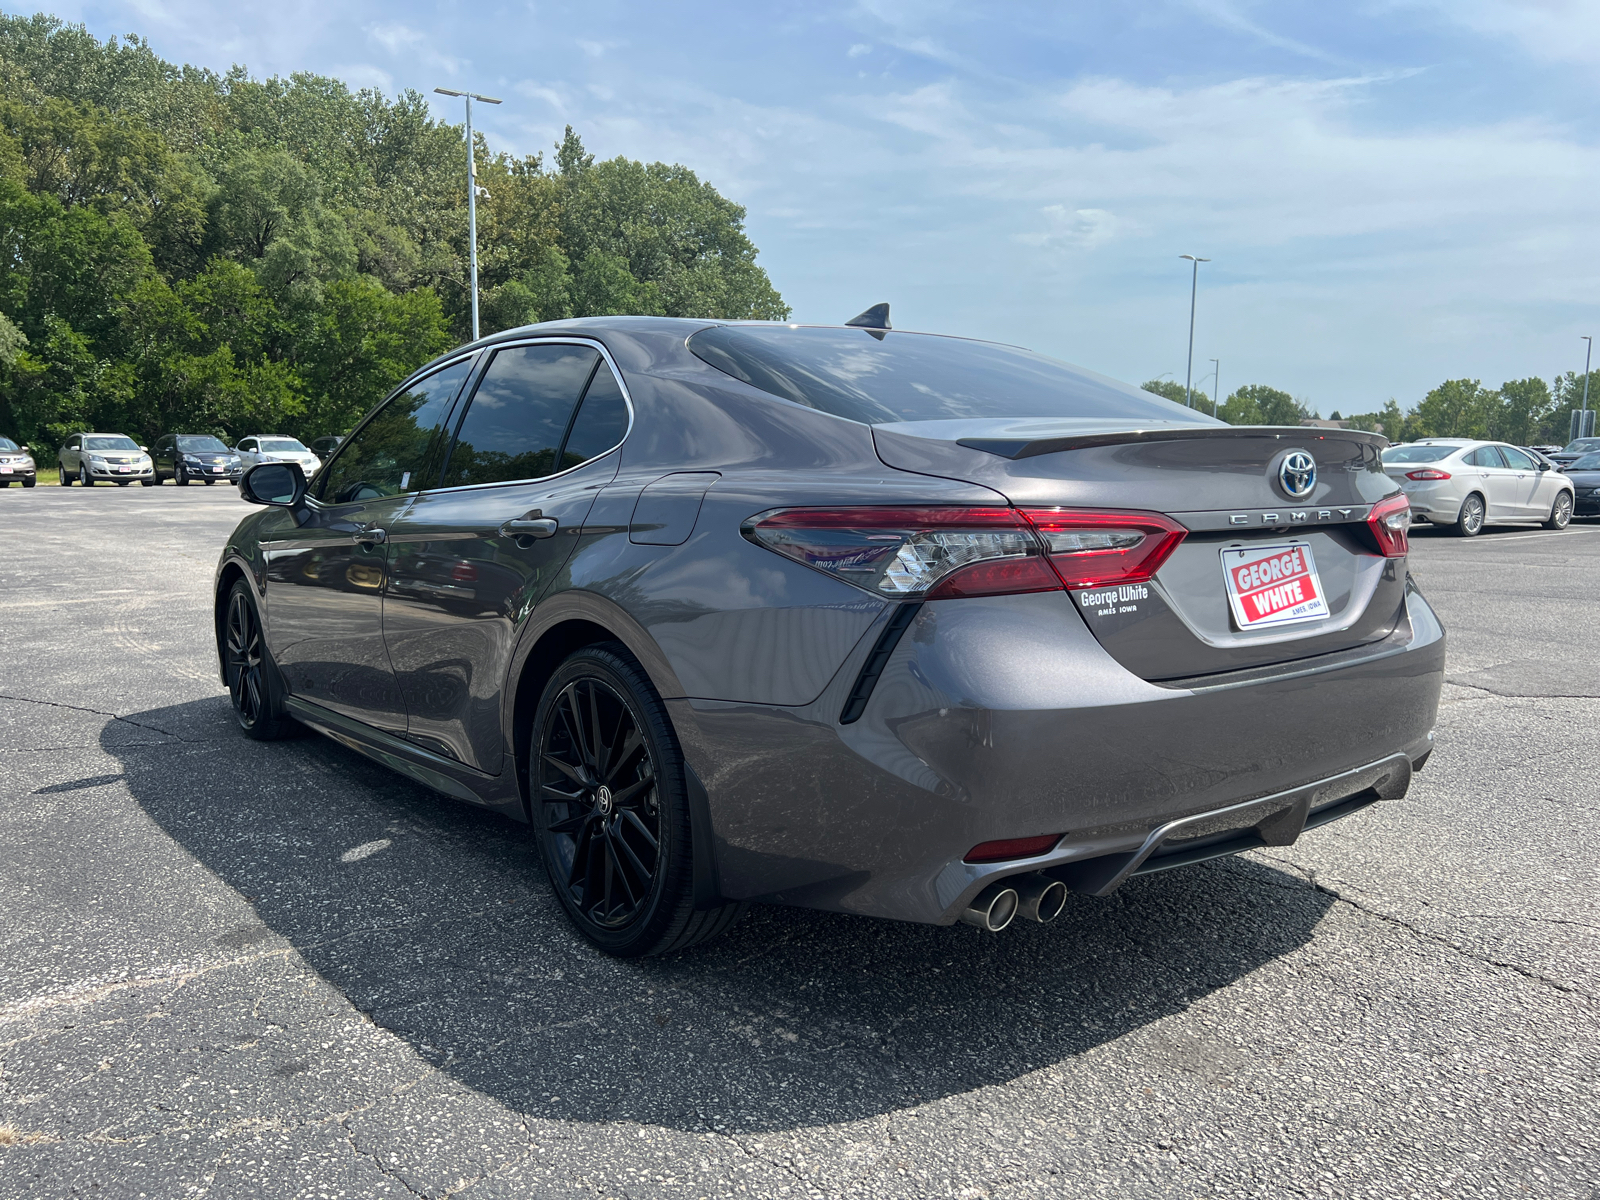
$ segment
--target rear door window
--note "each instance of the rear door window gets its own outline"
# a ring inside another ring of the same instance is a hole
[[[497,351],[484,373],[461,420],[443,473],[442,486],[451,487],[537,479],[556,473],[558,454],[567,434],[573,412],[601,357],[596,349],[580,345],[547,343],[511,347]]]

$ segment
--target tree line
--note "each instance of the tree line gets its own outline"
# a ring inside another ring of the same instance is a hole
[[[1407,410],[1391,397],[1380,410],[1344,417],[1335,410],[1329,419],[1346,420],[1351,428],[1380,432],[1396,443],[1427,437],[1458,437],[1498,440],[1518,445],[1565,444],[1569,439],[1571,410],[1582,407],[1584,376],[1571,371],[1548,382],[1538,376],[1504,382],[1498,389],[1488,389],[1475,379],[1448,380],[1429,391],[1421,401]],[[1265,385],[1247,385],[1236,390],[1217,409],[1217,417],[1232,424],[1294,425],[1318,415],[1306,401]],[[1169,380],[1157,379],[1142,384],[1144,389],[1181,404],[1186,402],[1185,388]],[[1600,406],[1600,372],[1592,371],[1589,380],[1589,406]],[[1213,408],[1209,400],[1197,391],[1194,403],[1204,412]]]
[[[230,442],[250,432],[342,433],[412,368],[470,336],[464,126],[432,119],[421,94],[408,90],[393,98],[312,73],[260,80],[238,65],[225,73],[165,62],[137,35],[103,41],[52,16],[0,16],[0,428],[48,456],[67,435],[88,428],[124,432],[144,442],[171,431],[214,433]],[[622,313],[780,320],[790,315],[742,228],[746,211],[682,166],[614,159],[597,163],[570,127],[552,158],[493,153],[476,133],[482,329],[486,333],[543,320]]]

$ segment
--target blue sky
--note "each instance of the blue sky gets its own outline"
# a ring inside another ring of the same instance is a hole
[[[1242,0],[953,4],[937,0],[810,4],[478,3],[161,0],[73,3],[51,10],[101,36],[138,31],[165,57],[221,69],[239,61],[261,75],[308,69],[388,90],[450,86],[505,96],[503,107],[477,110],[493,149],[546,151],[570,122],[595,154],[683,162],[744,206],[763,263],[801,321],[839,322],[879,299],[891,301],[895,326],[1014,341],[1135,383],[1163,373],[1184,380],[1191,251],[1214,260],[1201,269],[1195,376],[1220,358],[1222,394],[1247,381],[1286,388],[1322,411],[1373,411],[1392,395],[1407,406],[1448,376],[1500,381],[1582,368],[1581,333],[1600,333],[1596,219],[1600,187],[1600,2],[1588,0],[1395,0],[1252,3]],[[436,97],[439,113],[459,121],[459,104]]]

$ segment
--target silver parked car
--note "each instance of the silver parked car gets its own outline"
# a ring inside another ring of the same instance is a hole
[[[122,434],[83,433],[70,436],[57,453],[61,486],[70,486],[74,481],[88,487],[101,480],[109,480],[123,487],[136,480],[145,486],[154,486],[156,481],[152,461],[145,447]]]
[[[36,482],[36,466],[29,447],[0,435],[0,487],[8,487],[13,480],[19,482],[23,488],[33,488]]]
[[[322,460],[297,439],[280,435],[251,435],[240,440],[233,450],[245,468],[264,462],[292,462],[298,464],[308,478],[321,468]]]
[[[1572,481],[1540,459],[1509,444],[1469,439],[1433,438],[1388,448],[1382,453],[1385,472],[1400,483],[1411,504],[1413,516],[1453,528],[1462,536],[1476,536],[1485,525],[1538,522],[1551,529],[1563,529],[1573,516],[1575,496]]]

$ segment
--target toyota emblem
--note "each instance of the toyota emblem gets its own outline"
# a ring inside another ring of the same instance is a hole
[[[1286,495],[1295,499],[1304,498],[1312,492],[1316,481],[1316,465],[1312,456],[1304,450],[1295,450],[1286,455],[1280,465],[1278,472],[1279,482]]]

